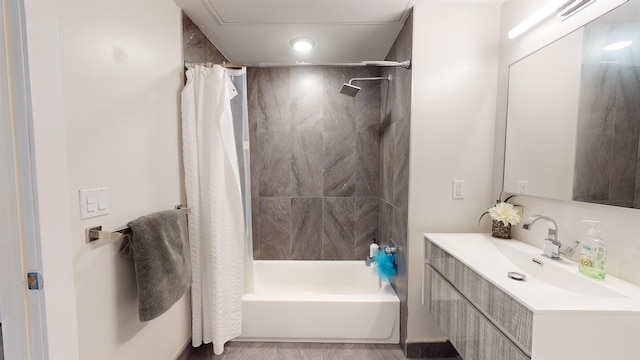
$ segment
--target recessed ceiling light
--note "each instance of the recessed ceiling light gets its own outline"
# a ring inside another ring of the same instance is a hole
[[[605,51],[613,51],[625,48],[629,46],[634,42],[628,40],[626,41],[621,41],[609,44],[602,49]]]
[[[308,38],[304,38],[300,37],[301,38],[295,38],[290,41],[290,45],[296,50],[301,52],[305,52],[310,50],[315,46],[314,41]]]

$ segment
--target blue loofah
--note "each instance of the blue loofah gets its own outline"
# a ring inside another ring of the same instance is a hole
[[[395,263],[395,254],[390,255],[392,256],[387,255],[384,251],[380,251],[374,258],[374,267],[373,272],[378,276],[379,280],[384,281],[390,281],[397,271]]]

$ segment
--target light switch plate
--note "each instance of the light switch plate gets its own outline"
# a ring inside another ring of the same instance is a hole
[[[109,213],[109,188],[95,188],[93,189],[82,189],[79,191],[80,209],[80,218],[85,219],[105,215]]]
[[[526,180],[517,180],[517,193],[520,194],[528,194],[528,181]]]

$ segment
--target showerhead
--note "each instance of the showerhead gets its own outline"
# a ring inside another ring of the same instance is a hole
[[[391,75],[384,77],[378,77],[356,78],[352,78],[348,83],[344,83],[339,93],[353,97],[361,90],[361,87],[356,86],[351,83],[354,81],[367,81],[384,80],[391,81]]]
[[[353,97],[361,90],[361,87],[356,86],[349,83],[343,83],[343,85],[340,91],[341,94],[347,95]]]

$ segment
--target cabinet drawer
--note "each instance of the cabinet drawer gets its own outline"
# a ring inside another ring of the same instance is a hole
[[[481,360],[530,360],[530,358],[516,346],[498,329],[441,276],[436,271],[429,271],[431,280],[429,304],[430,310],[444,332],[448,335],[451,342],[464,359],[472,360],[476,359]]]
[[[530,354],[532,347],[533,312],[528,308],[467,266],[431,242],[427,240],[427,262],[465,298],[500,329],[509,338]]]

